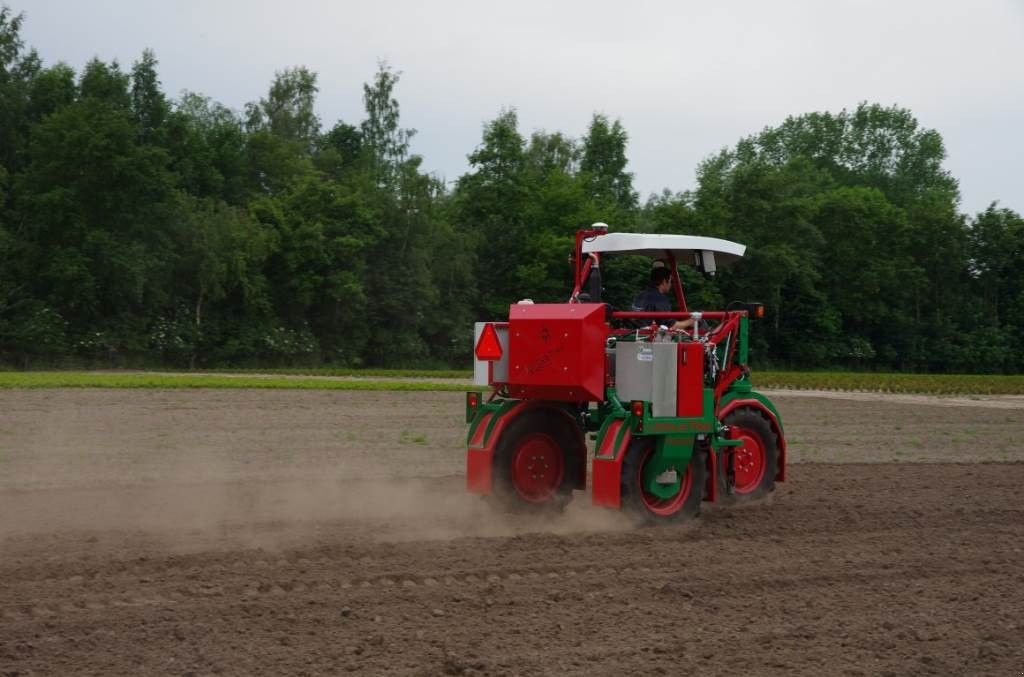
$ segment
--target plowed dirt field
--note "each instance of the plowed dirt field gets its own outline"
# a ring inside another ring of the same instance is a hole
[[[618,513],[593,508],[584,492],[557,519],[500,516],[462,490],[462,395],[455,393],[43,390],[0,392],[0,674],[581,674],[1021,675],[1024,669],[1024,407],[1022,398],[946,398],[776,393],[791,445],[790,477],[765,503],[736,509],[709,507],[692,526],[637,529]]]

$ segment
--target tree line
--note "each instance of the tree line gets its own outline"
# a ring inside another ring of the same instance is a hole
[[[621,121],[595,113],[582,139],[543,130],[524,135],[514,110],[504,110],[484,125],[480,144],[468,154],[469,171],[450,185],[425,171],[410,146],[416,132],[402,127],[396,89],[401,75],[383,63],[363,87],[365,119],[325,126],[316,113],[317,75],[302,66],[278,72],[265,95],[238,112],[190,91],[173,100],[162,90],[154,54],[147,50],[129,69],[93,58],[79,73],[64,63],[48,66],[19,37],[23,18],[3,6],[0,16],[0,363],[15,367],[69,364],[207,367],[296,365],[393,366],[465,365],[470,358],[472,321],[507,317],[508,304],[524,297],[557,302],[567,298],[571,273],[566,261],[575,229],[602,220],[616,230],[711,235],[747,244],[745,261],[711,279],[683,270],[692,307],[720,308],[733,299],[764,301],[767,317],[752,331],[752,357],[760,365],[971,372],[1018,372],[1024,365],[1024,218],[995,204],[971,217],[960,213],[957,181],[944,168],[943,138],[901,107],[862,103],[850,111],[795,115],[710,157],[698,166],[695,190],[639,197],[627,167],[627,132]],[[649,263],[625,257],[605,263],[606,300],[623,308],[643,284]]]

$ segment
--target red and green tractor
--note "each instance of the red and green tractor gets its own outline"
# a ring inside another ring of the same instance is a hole
[[[595,224],[576,233],[573,255],[574,288],[567,303],[544,304],[525,301],[511,305],[507,322],[476,323],[475,382],[491,391],[469,391],[466,396],[468,425],[467,485],[470,492],[488,496],[508,509],[562,508],[576,490],[587,489],[588,435],[594,442],[590,476],[592,499],[595,505],[625,509],[647,522],[684,520],[699,515],[702,502],[735,503],[764,497],[786,476],[786,446],[781,417],[771,401],[753,388],[748,365],[748,321],[764,312],[758,303],[730,304],[728,311],[689,311],[677,266],[691,265],[707,275],[743,257],[745,246],[721,239],[682,235],[610,233],[605,224]],[[601,301],[601,256],[644,255],[668,267],[676,311],[617,310]],[[670,329],[665,325],[689,319],[685,331]]]

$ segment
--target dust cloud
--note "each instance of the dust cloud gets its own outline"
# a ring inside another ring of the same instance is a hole
[[[465,456],[461,393],[367,393],[336,391],[185,391],[48,390],[0,392],[0,555],[47,540],[52,548],[67,540],[110,542],[128,538],[172,551],[227,547],[287,547],[315,543],[388,542],[510,536],[530,533],[567,534],[633,529],[631,521],[616,511],[596,508],[582,491],[561,515],[503,514],[478,497],[467,494],[461,474]],[[949,416],[947,400],[933,397],[928,403],[807,397],[789,392],[777,398],[786,422],[790,462],[860,462],[1021,461],[1021,410],[971,402],[964,419]],[[879,425],[865,430],[862,420],[875,420]]]
[[[30,489],[10,489],[0,492],[0,544],[29,541],[35,534],[61,534],[68,538],[103,539],[118,534],[155,543],[165,550],[185,552],[214,548],[242,548],[285,549],[321,542],[355,541],[401,542],[415,540],[447,540],[470,537],[505,537],[530,533],[568,534],[632,529],[635,525],[619,512],[590,506],[588,496],[580,491],[564,511],[526,514],[504,512],[488,500],[466,493],[463,476],[424,478],[380,477],[386,469],[374,468],[364,461],[354,468],[341,467],[307,468],[303,479],[223,480],[234,472],[234,463],[216,457],[196,458],[187,454],[175,464],[162,463],[161,478],[138,482],[45,485]],[[52,469],[49,463],[21,463],[16,472],[32,477],[45,477]],[[205,482],[192,481],[197,476],[212,478]]]

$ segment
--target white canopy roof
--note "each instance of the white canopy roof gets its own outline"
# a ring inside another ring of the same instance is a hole
[[[746,246],[718,238],[685,235],[625,233],[620,232],[597,236],[586,240],[582,244],[582,253],[625,253],[642,255],[657,258],[664,257],[666,250],[674,252],[678,264],[694,265],[699,257],[710,263],[713,271],[716,264],[721,265],[732,263],[744,255]]]

